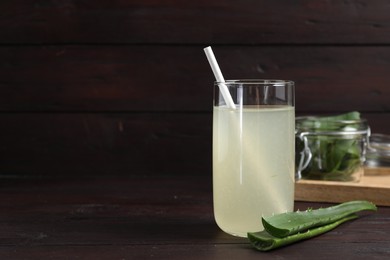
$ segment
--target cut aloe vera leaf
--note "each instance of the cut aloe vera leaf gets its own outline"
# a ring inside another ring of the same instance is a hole
[[[366,201],[350,201],[326,208],[322,208],[314,210],[309,209],[305,211],[289,212],[275,215],[268,217],[263,217],[262,220],[263,225],[266,231],[273,236],[278,237],[285,237],[308,229],[314,227],[325,225],[336,221],[354,213],[365,210],[377,210],[377,207],[373,203]]]
[[[352,214],[329,224],[322,226],[313,228],[301,233],[294,234],[286,237],[281,238],[275,237],[271,235],[264,230],[264,231],[248,233],[248,238],[252,246],[256,249],[262,251],[268,251],[288,245],[299,241],[308,239],[319,235],[329,231],[333,229],[339,225],[347,221],[354,219],[358,217],[356,214]]]

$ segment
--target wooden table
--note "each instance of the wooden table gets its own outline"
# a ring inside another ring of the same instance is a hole
[[[315,238],[267,253],[259,252],[252,249],[246,239],[233,237],[221,232],[213,220],[211,176],[205,176],[136,176],[118,176],[67,178],[12,178],[8,176],[0,181],[0,259],[303,259],[307,258],[324,259],[390,259],[390,207],[380,207],[376,213],[362,213],[358,219],[344,224],[332,231]],[[311,207],[315,208],[332,204],[308,202],[296,202],[295,207],[302,210]]]

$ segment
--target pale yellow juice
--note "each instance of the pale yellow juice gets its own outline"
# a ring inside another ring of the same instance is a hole
[[[238,236],[246,237],[248,232],[253,232],[263,230],[261,217],[293,210],[294,194],[294,131],[295,123],[293,106],[276,106],[274,107],[262,107],[237,109],[233,110],[225,107],[214,107],[213,124],[213,179],[214,213],[217,224],[225,232]]]

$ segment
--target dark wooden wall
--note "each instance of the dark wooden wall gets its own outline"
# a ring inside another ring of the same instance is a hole
[[[269,1],[254,0],[176,1],[114,0],[108,1],[66,0],[5,0],[0,3],[0,171],[1,177],[34,176],[125,174],[181,174],[211,174],[211,121],[213,76],[203,52],[204,47],[211,44],[226,78],[271,78],[290,79],[296,81],[296,108],[298,114],[330,114],[358,110],[368,120],[374,132],[390,133],[390,0],[298,1],[283,0]]]

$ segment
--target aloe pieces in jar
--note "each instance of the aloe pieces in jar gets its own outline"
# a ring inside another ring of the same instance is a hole
[[[366,143],[368,126],[365,120],[360,118],[360,113],[356,111],[339,115],[326,117],[311,117],[297,118],[296,125],[297,130],[296,147],[297,149],[296,154],[300,154],[304,146],[303,138],[306,138],[312,157],[306,168],[302,169],[301,174],[302,178],[307,179],[342,181],[351,181],[355,180],[354,174],[360,169],[364,160],[363,153]]]

